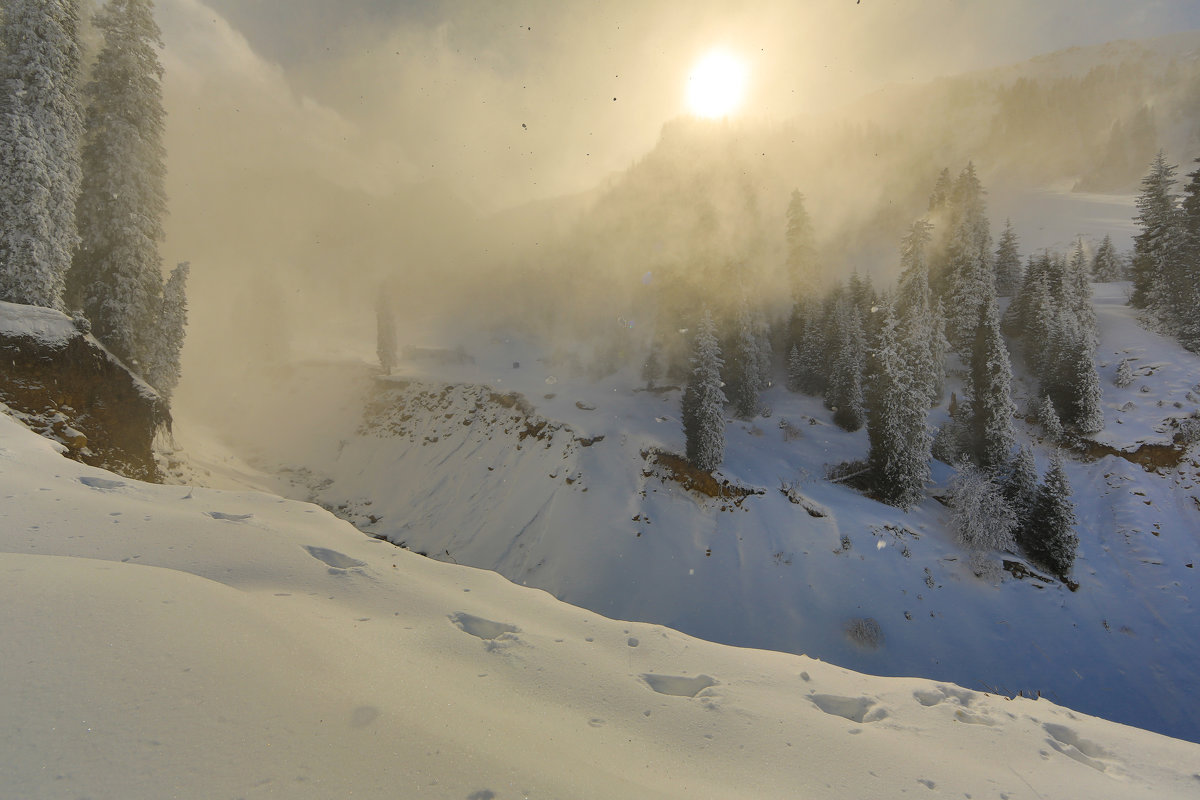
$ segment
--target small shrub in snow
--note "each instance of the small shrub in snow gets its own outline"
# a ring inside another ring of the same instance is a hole
[[[845,628],[845,634],[850,641],[862,648],[875,650],[882,646],[884,639],[883,631],[880,625],[873,617],[850,619]]]
[[[1134,378],[1128,357],[1127,358],[1122,360],[1118,366],[1114,380],[1114,384],[1119,388],[1126,388],[1132,384]]]

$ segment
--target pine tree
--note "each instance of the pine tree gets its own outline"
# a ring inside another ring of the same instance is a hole
[[[737,417],[752,418],[758,413],[760,405],[760,395],[764,382],[760,369],[762,365],[759,337],[755,333],[753,316],[744,297],[740,303],[731,350],[731,356],[727,363],[727,380],[730,390],[730,397]]]
[[[385,375],[390,375],[393,371],[398,362],[398,349],[397,334],[394,315],[391,307],[382,292],[377,299],[376,308],[377,336],[377,357]]]
[[[1175,289],[1178,295],[1174,300],[1174,304],[1179,339],[1186,348],[1194,352],[1200,352],[1200,306],[1200,167],[1188,174],[1189,181],[1184,188],[1184,197],[1181,205],[1183,233],[1184,238]],[[1196,163],[1200,164],[1200,159],[1196,159]]]
[[[692,374],[683,396],[682,413],[688,461],[698,469],[710,472],[721,464],[724,451],[724,422],[723,407],[726,400],[722,387],[720,373],[723,364],[711,314],[706,310],[697,332],[692,359]]]
[[[81,242],[69,283],[71,299],[79,302],[93,326],[94,335],[118,356],[130,363],[145,362],[156,326],[155,314],[163,286],[158,245],[164,236],[162,220],[166,212],[165,153],[162,142],[165,121],[161,85],[163,71],[156,50],[163,45],[150,0],[110,0],[94,21],[105,37],[87,90],[86,134],[83,155],[83,186],[76,209]]]
[[[1084,433],[1095,433],[1103,428],[1102,392],[1095,364],[1095,341],[1071,317],[1061,320],[1055,331],[1056,367],[1053,380],[1049,382],[1048,387],[1060,420]]]
[[[145,379],[169,402],[181,377],[181,356],[186,332],[187,318],[186,288],[190,270],[189,262],[181,262],[172,271],[162,290],[160,307],[155,315],[156,331],[148,360]]]
[[[1033,452],[1029,446],[1022,445],[1010,465],[1002,487],[1005,498],[1015,515],[1017,540],[1027,548],[1027,537],[1031,522],[1038,486],[1038,477]]]
[[[935,310],[931,306],[931,296],[924,250],[929,240],[929,224],[920,219],[912,226],[902,242],[901,257],[901,270],[897,310],[900,320],[899,342],[905,362],[920,386],[924,387],[927,400],[931,405],[940,399],[944,377],[944,348],[940,340],[944,337],[944,325],[935,316]]]
[[[801,391],[803,384],[803,361],[798,346],[793,344],[789,354],[787,373],[787,387],[789,391],[796,392]]]
[[[787,211],[787,267],[794,302],[799,302],[816,291],[820,284],[819,267],[817,261],[815,241],[811,220],[806,210],[803,193],[793,189]]]
[[[826,387],[827,358],[826,313],[821,304],[814,299],[806,299],[796,304],[793,316],[793,325],[794,347],[798,352],[799,362],[794,369],[789,364],[790,374],[794,380],[796,390],[812,396],[822,395]]]
[[[1082,240],[1079,239],[1064,272],[1064,311],[1070,314],[1079,328],[1081,334],[1089,338],[1094,342],[1098,341],[1098,332],[1096,318],[1092,300],[1093,295],[1090,284],[1089,265],[1083,247]]]
[[[78,85],[81,62],[78,0],[6,0],[0,24],[0,300],[62,309],[67,274],[78,240],[74,212],[80,184],[79,146],[82,130]]]
[[[1012,370],[1008,352],[999,329],[998,312],[992,304],[983,310],[977,327],[970,362],[969,402],[973,451],[976,463],[985,470],[995,470],[1008,463],[1014,442],[1013,419],[1015,408],[1011,399]]]
[[[1006,220],[1006,227],[1001,236],[996,252],[994,265],[996,280],[996,288],[998,296],[1011,296],[1015,294],[1020,284],[1021,274],[1021,262],[1018,250],[1018,240],[1010,220]]]
[[[865,366],[865,341],[862,323],[858,309],[847,296],[842,296],[835,302],[833,317],[833,334],[829,342],[830,351],[826,356],[831,359],[828,381],[825,392],[825,406],[834,412],[833,421],[845,430],[855,431],[861,428],[865,419],[862,379]]]
[[[1047,438],[1054,442],[1060,441],[1063,436],[1063,429],[1062,424],[1049,394],[1042,394],[1038,402],[1036,413],[1037,421],[1041,426]]]
[[[1043,481],[1038,489],[1031,518],[1029,539],[1030,547],[1029,554],[1059,575],[1066,577],[1074,562],[1078,545],[1078,538],[1073,529],[1076,521],[1071,496],[1071,488],[1059,453],[1055,452]]]
[[[1123,358],[1119,364],[1114,379],[1114,385],[1120,388],[1126,388],[1132,384],[1134,377],[1129,358]]]
[[[929,403],[926,378],[913,372],[912,364],[906,362],[899,325],[890,303],[885,303],[881,311],[881,329],[871,357],[871,368],[868,382],[870,399],[867,416],[867,426],[870,449],[868,457],[872,484],[877,497],[884,502],[907,509],[919,502],[930,475],[931,439],[926,426],[926,414]]]
[[[1091,266],[1092,280],[1096,282],[1111,282],[1123,280],[1123,266],[1109,235],[1106,234],[1093,258]]]
[[[952,483],[949,496],[952,524],[958,539],[964,545],[974,551],[979,552],[1013,550],[1016,545],[1013,534],[1017,524],[1016,514],[1005,498],[1002,490],[988,470],[977,468],[966,461],[955,466],[958,472]]]
[[[1136,308],[1146,308],[1158,313],[1164,312],[1168,305],[1166,296],[1169,277],[1175,268],[1183,246],[1184,234],[1181,217],[1174,192],[1176,167],[1167,163],[1164,154],[1161,150],[1152,163],[1150,171],[1142,180],[1142,190],[1136,201],[1140,231],[1135,238],[1132,269],[1133,291],[1129,302]]]

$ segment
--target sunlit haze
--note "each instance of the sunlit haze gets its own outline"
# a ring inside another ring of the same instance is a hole
[[[687,101],[689,110],[697,116],[713,118],[727,116],[738,110],[743,102],[748,72],[745,63],[726,51],[718,50],[707,54],[698,61],[688,76]]]

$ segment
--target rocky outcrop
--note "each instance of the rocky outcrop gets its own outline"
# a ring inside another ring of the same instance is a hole
[[[78,329],[70,317],[50,309],[0,302],[0,400],[14,416],[39,434],[63,443],[70,458],[141,480],[157,480],[160,475],[152,452],[155,435],[170,426],[169,412],[162,398],[90,335]]]

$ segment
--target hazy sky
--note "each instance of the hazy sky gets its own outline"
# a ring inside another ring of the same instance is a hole
[[[883,82],[906,82],[1019,60],[1058,48],[1200,28],[1200,4],[1194,0],[1036,0],[789,0],[778,2],[628,2],[434,0],[206,0],[214,17],[221,16],[266,69],[277,68],[289,91],[335,113],[356,131],[356,153],[386,154],[399,179],[447,181],[486,207],[576,189],[625,166],[651,146],[663,122],[682,113],[683,90],[691,64],[706,50],[721,45],[746,58],[752,71],[745,113],[773,121],[824,110]],[[181,7],[195,9],[200,0],[160,0],[161,16],[169,18]],[[167,40],[197,36],[198,30],[180,31]]]

